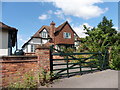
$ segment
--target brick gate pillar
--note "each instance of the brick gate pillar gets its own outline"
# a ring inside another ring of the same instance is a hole
[[[38,63],[39,67],[45,70],[50,71],[50,48],[47,46],[41,46],[39,45],[37,46],[35,51],[37,56],[38,56]]]

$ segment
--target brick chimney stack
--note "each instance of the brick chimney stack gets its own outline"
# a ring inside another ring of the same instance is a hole
[[[52,21],[50,24],[50,35],[53,40],[54,40],[54,36],[55,28],[55,23]]]

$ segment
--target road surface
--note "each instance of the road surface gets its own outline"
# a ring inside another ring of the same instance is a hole
[[[112,70],[103,70],[105,71],[100,71],[92,73],[81,75],[81,76],[79,75],[68,78],[65,78],[57,80],[57,81],[50,85],[49,86],[48,88],[118,88],[118,71]],[[41,87],[44,88],[46,87]]]

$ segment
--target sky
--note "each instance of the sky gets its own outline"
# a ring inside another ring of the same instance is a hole
[[[22,45],[35,33],[43,26],[41,25],[50,25],[50,24],[53,20],[56,24],[56,26],[58,26],[66,21],[70,22],[69,23],[77,34],[80,36],[78,37],[85,37],[86,35],[84,34],[83,25],[85,25],[88,27],[96,27],[100,21],[102,21],[103,16],[106,16],[109,20],[111,19],[113,20],[114,28],[118,29],[118,2],[105,2],[101,0],[40,0],[38,3],[37,0],[33,0],[37,2],[2,2],[2,7],[1,5],[2,11],[2,17],[1,21],[7,25],[14,27],[18,29],[18,46],[20,49]]]

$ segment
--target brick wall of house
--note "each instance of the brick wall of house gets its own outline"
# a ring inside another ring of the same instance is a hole
[[[58,33],[60,35],[56,35],[55,38],[55,44],[74,44],[74,34],[72,30],[71,29],[67,23],[62,30]],[[71,38],[69,39],[65,39],[63,36],[64,31],[65,32],[67,32],[71,33]]]
[[[3,60],[0,60],[0,63],[2,68],[0,70],[0,75],[2,75],[2,84],[1,82],[0,86],[5,86],[9,85],[10,82],[16,79],[17,81],[17,78],[21,78],[21,81],[23,76],[23,75],[28,72],[32,72],[35,76],[39,70],[39,69],[43,68],[47,70],[50,70],[50,52],[48,46],[47,48],[45,47],[38,47],[36,50],[36,57],[34,56],[22,56],[6,57],[2,57]]]

